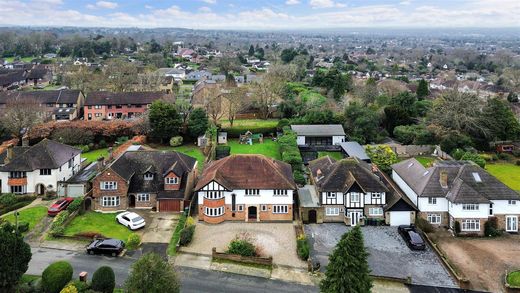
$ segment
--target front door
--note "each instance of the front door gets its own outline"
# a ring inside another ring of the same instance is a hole
[[[509,232],[518,232],[518,217],[516,216],[506,216],[506,231]]]
[[[309,210],[308,215],[308,222],[311,223],[316,223],[317,221],[317,214],[316,210]]]
[[[359,222],[361,216],[361,212],[357,212],[357,211],[355,212],[350,212],[350,225],[352,226],[356,226]]]
[[[257,207],[255,206],[252,206],[248,207],[248,218],[250,221],[253,220],[257,220]]]

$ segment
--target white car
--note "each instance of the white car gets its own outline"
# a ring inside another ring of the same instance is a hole
[[[121,213],[116,216],[116,220],[121,224],[129,228],[129,229],[134,230],[141,228],[145,226],[145,221],[142,217],[137,214],[133,212],[125,212]]]

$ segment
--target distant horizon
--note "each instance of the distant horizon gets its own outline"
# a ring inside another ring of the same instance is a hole
[[[520,29],[520,0],[462,0],[458,1],[440,0],[436,1],[414,0],[261,0],[254,1],[242,0],[194,0],[190,1],[142,0],[123,1],[119,0],[104,1],[86,0],[0,0],[0,26],[19,27],[74,27],[97,28],[182,28],[198,30],[276,31],[302,31],[315,29],[324,30],[357,29],[433,29],[456,28]]]

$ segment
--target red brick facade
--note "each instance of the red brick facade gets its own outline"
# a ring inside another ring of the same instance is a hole
[[[237,210],[233,212],[231,205],[224,205],[224,199],[212,200],[204,199],[204,205],[199,205],[199,220],[209,223],[214,224],[220,223],[224,221],[266,222],[273,221],[293,221],[293,206],[289,204],[287,213],[273,213],[273,205],[269,204],[263,205],[264,204],[254,205],[237,205]],[[221,207],[225,206],[225,213],[221,216],[208,216],[204,214],[204,207]],[[252,218],[248,218],[248,211],[249,207],[256,207],[257,215],[256,219]],[[239,206],[243,206],[243,210],[239,210]]]
[[[108,168],[96,177],[93,181],[92,191],[93,203],[92,208],[95,210],[111,211],[126,210],[128,207],[127,193],[128,189],[128,185],[126,181],[116,173],[112,169]],[[119,196],[120,200],[120,204],[118,206],[108,207],[102,206],[102,196]],[[117,183],[117,190],[101,190],[101,183],[106,181],[112,181]]]

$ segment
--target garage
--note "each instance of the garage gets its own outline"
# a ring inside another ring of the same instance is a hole
[[[159,212],[180,212],[181,210],[181,201],[183,200],[177,199],[160,199],[159,202]]]
[[[409,225],[411,224],[411,212],[409,211],[391,211],[390,213],[389,211],[390,219],[390,226]]]

